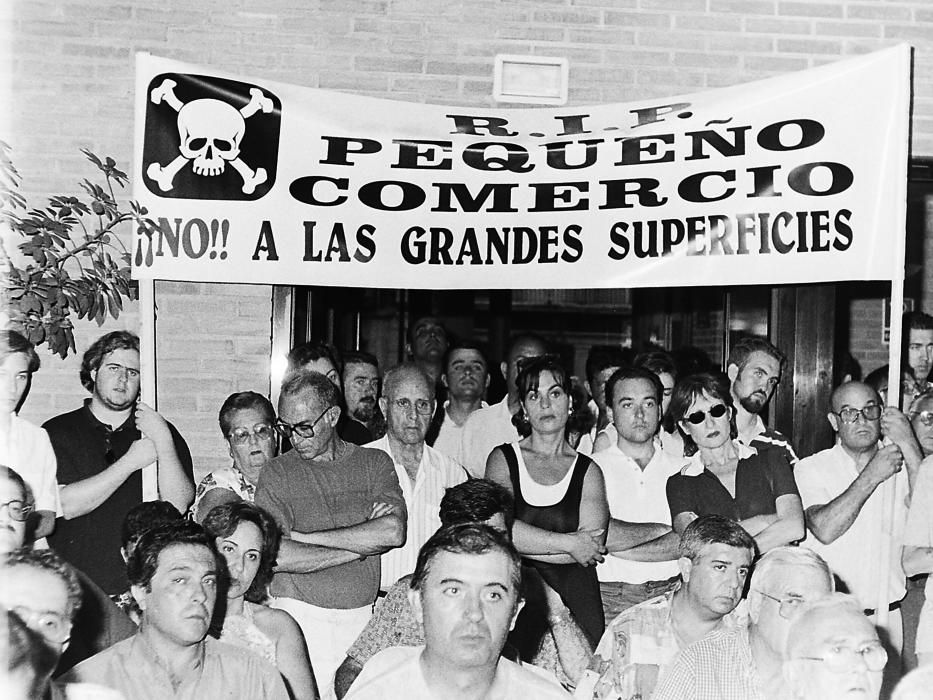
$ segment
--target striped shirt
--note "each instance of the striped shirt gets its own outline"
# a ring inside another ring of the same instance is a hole
[[[756,415],[754,428],[746,433],[739,433],[738,441],[748,446],[759,450],[766,449],[774,449],[782,453],[791,467],[795,467],[799,460],[789,440],[779,431],[766,427],[760,416]]]
[[[405,468],[391,453],[388,435],[366,445],[366,447],[381,450],[392,458],[408,511],[407,536],[405,545],[384,553],[381,558],[381,589],[388,590],[400,577],[413,573],[420,548],[440,526],[439,506],[446,489],[466,481],[468,477],[466,470],[453,460],[425,444],[414,485]]]

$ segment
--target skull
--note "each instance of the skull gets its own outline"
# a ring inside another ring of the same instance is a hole
[[[240,142],[245,131],[245,119],[237,109],[225,102],[215,99],[200,99],[185,103],[178,112],[177,123],[181,144],[179,148],[180,152],[185,158],[194,160],[193,169],[196,174],[204,176],[214,176],[223,173],[227,162],[238,158],[240,150]]]

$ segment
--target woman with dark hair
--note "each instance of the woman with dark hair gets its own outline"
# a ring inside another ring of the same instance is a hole
[[[604,616],[594,563],[602,560],[609,515],[602,472],[589,458],[576,452],[567,441],[565,431],[572,410],[570,378],[555,356],[545,355],[520,363],[517,381],[522,408],[514,420],[524,439],[495,448],[487,460],[486,477],[506,487],[513,495],[515,503],[514,543],[528,565],[537,570],[546,583],[560,595],[594,646],[604,631]]]
[[[704,373],[687,376],[676,384],[672,397],[669,413],[684,436],[684,453],[691,461],[678,473],[669,478],[666,489],[674,530],[681,534],[688,524],[701,515],[716,514],[736,520],[754,537],[761,553],[802,539],[805,533],[802,504],[790,467],[779,450],[757,450],[739,443],[734,418],[734,404],[726,376]]]
[[[226,561],[229,575],[225,615],[222,624],[221,641],[247,648],[277,666],[294,700],[317,699],[318,693],[304,638],[298,624],[285,612],[262,605],[267,598],[267,587],[271,580],[280,542],[280,531],[271,516],[254,504],[243,501],[216,506],[207,514],[202,526],[215,540],[217,548]]]
[[[231,465],[215,470],[204,477],[198,486],[189,514],[200,523],[209,511],[219,505],[240,501],[253,502],[260,473],[267,462],[276,456],[278,447],[274,427],[276,415],[271,403],[266,397],[251,391],[232,393],[224,402],[219,413],[219,423],[221,431],[228,444],[229,453],[233,460]]]

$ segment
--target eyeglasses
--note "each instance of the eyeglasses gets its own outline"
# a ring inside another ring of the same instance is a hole
[[[433,412],[431,403],[429,400],[421,399],[416,400],[414,404],[407,398],[394,399],[393,403],[399,408],[407,414],[410,412],[413,406],[417,413],[423,415],[429,415]]]
[[[834,646],[827,650],[822,656],[814,657],[797,657],[797,658],[824,662],[831,671],[837,673],[843,673],[849,671],[852,667],[853,659],[861,659],[868,671],[875,672],[883,670],[887,662],[888,656],[886,651],[880,643],[870,643],[857,648]]]
[[[53,611],[41,611],[21,606],[15,606],[11,609],[27,627],[40,635],[50,644],[62,645],[70,640],[70,635],[72,623],[62,615]]]
[[[760,590],[756,590],[759,594],[780,604],[778,611],[780,616],[787,620],[792,620],[802,608],[806,601],[798,597],[778,598]]]
[[[848,407],[836,413],[845,424],[851,424],[856,422],[860,415],[867,421],[874,421],[879,419],[883,411],[883,407],[876,404],[872,404],[859,409]]]
[[[333,407],[328,407],[311,423],[303,422],[295,424],[290,424],[280,419],[276,422],[275,428],[284,438],[290,439],[294,433],[303,438],[310,438],[314,436],[314,428],[317,424],[328,412]]]
[[[228,434],[227,438],[232,444],[241,445],[248,443],[254,436],[257,440],[264,441],[273,440],[275,433],[274,427],[267,424],[256,424],[251,431],[244,428],[239,428]]]
[[[915,412],[911,414],[911,418],[915,417],[919,418],[921,423],[926,426],[933,426],[933,411],[925,410],[926,411]]]
[[[0,504],[0,511],[1,513],[3,508],[6,508],[10,516],[14,521],[23,522],[27,520],[28,516],[34,508],[29,504],[21,500],[12,500],[7,502]]]
[[[686,416],[685,415],[685,420],[692,424],[697,425],[703,423],[706,418],[707,411],[698,410]],[[727,408],[723,403],[712,405],[708,410],[709,415],[713,418],[719,418],[726,414]]]

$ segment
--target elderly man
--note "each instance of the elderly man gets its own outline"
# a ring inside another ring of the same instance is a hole
[[[447,488],[463,482],[468,478],[467,472],[453,460],[425,444],[425,437],[435,404],[433,383],[417,364],[403,364],[389,371],[385,374],[383,395],[378,401],[387,423],[387,431],[384,437],[365,446],[383,451],[391,458],[403,493],[408,514],[406,542],[403,546],[386,552],[382,557],[381,589],[386,591],[401,577],[412,572],[417,560],[418,550],[440,526],[439,505]]]
[[[827,416],[837,435],[837,445],[800,461],[794,473],[805,511],[808,528],[813,536],[804,543],[827,560],[847,591],[857,597],[865,609],[873,611],[877,604],[879,590],[883,584],[890,613],[887,627],[893,647],[899,652],[902,645],[902,625],[899,604],[905,593],[905,577],[900,560],[910,483],[922,458],[906,417],[896,407],[883,408],[875,390],[859,382],[849,382],[837,388],[832,395],[832,412]],[[895,492],[893,521],[889,522],[884,511],[883,493],[877,487],[891,479]],[[879,558],[884,539],[888,539],[891,561],[882,566]],[[881,445],[882,436],[893,444]],[[901,471],[906,462],[907,472]]]
[[[335,430],[341,413],[339,389],[324,376],[315,372],[296,373],[283,384],[280,394],[277,429],[292,442],[293,450],[270,461],[262,471],[254,502],[270,512],[284,533],[272,587],[276,607],[289,612],[302,627],[315,673],[322,688],[327,688],[347,649],[368,621],[380,582],[380,554],[404,544],[407,518],[405,502],[391,458],[383,452],[343,442]]]
[[[659,676],[672,662],[680,650],[726,625],[726,621],[740,600],[755,552],[755,542],[738,523],[719,516],[710,515],[698,518],[686,528],[681,539],[678,565],[684,583],[675,589],[626,610],[612,621],[601,639],[589,668],[577,687],[575,697],[581,700],[626,700],[650,697]]]
[[[792,467],[799,459],[788,439],[778,431],[766,427],[760,415],[767,405],[779,381],[785,360],[784,354],[766,339],[754,336],[745,336],[732,347],[727,363],[727,374],[731,383],[730,388],[735,408],[735,418],[739,442],[758,449],[775,448],[781,450]]]
[[[524,360],[542,355],[546,352],[546,343],[536,335],[526,333],[515,336],[510,343],[506,360],[500,364],[500,370],[506,380],[508,393],[499,403],[477,410],[469,416],[463,428],[459,461],[469,472],[472,476],[481,477],[485,474],[486,462],[491,451],[500,444],[516,441],[521,437],[512,422],[512,417],[520,410],[520,399],[516,382],[520,362]]]
[[[840,593],[836,593],[806,606],[790,626],[783,669],[789,700],[877,700],[881,690],[883,670],[887,660],[887,655],[875,628],[862,612],[860,603],[854,597]]]
[[[348,351],[343,354],[344,363],[342,377],[348,419],[367,431],[371,439],[376,438],[382,419],[378,404],[380,389],[380,378],[377,358],[370,353],[359,351]]]
[[[471,414],[487,405],[483,399],[490,383],[490,377],[486,358],[479,346],[474,343],[465,341],[453,345],[448,351],[445,363],[445,370],[441,377],[442,382],[447,389],[447,400],[443,402],[442,410],[434,414],[440,418],[432,422],[426,441],[437,450],[454,459],[459,459],[461,439],[464,424]]]
[[[570,697],[557,683],[501,657],[500,652],[521,608],[521,559],[506,535],[484,524],[471,523],[442,528],[422,548],[411,584],[411,604],[424,630],[425,647],[394,647],[379,653],[368,662],[347,695],[348,700],[393,699],[416,700],[454,697],[511,700],[524,697],[545,700]]]
[[[681,538],[671,529],[671,517],[666,496],[667,479],[679,471],[684,462],[663,451],[656,437],[660,423],[663,386],[655,373],[645,368],[627,368],[615,371],[605,384],[605,395],[616,438],[612,445],[594,455],[604,475],[611,519],[607,544],[610,556],[597,566],[605,618],[610,621],[627,608],[668,592],[676,582],[679,572],[677,562]]]
[[[251,651],[220,642],[206,635],[214,612],[218,583],[225,569],[209,535],[198,525],[187,522],[156,527],[143,534],[126,565],[133,595],[142,613],[139,633],[83,662],[69,672],[68,679],[91,682],[113,688],[134,700],[163,700],[167,698],[289,698],[277,669]]]
[[[124,331],[116,331],[100,337],[84,354],[80,372],[81,383],[92,394],[82,408],[53,418],[44,424],[56,453],[63,518],[59,519],[49,543],[63,557],[83,571],[110,595],[117,595],[126,589],[124,566],[120,554],[120,527],[128,510],[142,501],[142,468],[158,461],[157,477],[159,496],[185,513],[194,496],[191,455],[185,442],[177,430],[152,408],[138,401],[140,386],[139,337]]]
[[[784,545],[768,552],[758,561],[752,574],[748,596],[748,625],[729,630],[719,630],[684,649],[659,681],[652,700],[783,700],[785,691],[782,673],[783,659],[789,625],[805,604],[829,595],[833,589],[832,573],[824,560],[809,549]]]

